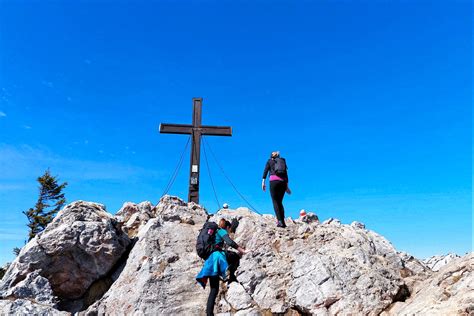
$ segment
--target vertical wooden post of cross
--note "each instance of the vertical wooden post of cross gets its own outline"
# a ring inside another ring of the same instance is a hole
[[[202,116],[202,98],[193,98],[193,116],[192,125],[186,124],[160,124],[160,133],[185,134],[191,135],[192,139],[190,167],[189,187],[188,194],[188,201],[191,202],[199,203],[199,188],[200,180],[199,182],[200,168],[200,152],[201,138],[203,135],[222,136],[232,136],[232,128],[225,126],[206,126],[201,124]]]
[[[192,123],[193,127],[192,136],[191,157],[190,162],[190,177],[188,195],[188,201],[193,201],[197,203],[199,202],[199,191],[200,159],[200,150],[201,138],[202,102],[202,98],[193,98],[193,119]]]

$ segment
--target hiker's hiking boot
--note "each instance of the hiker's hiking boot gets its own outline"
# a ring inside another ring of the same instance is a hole
[[[232,275],[228,278],[227,283],[227,284],[231,284],[233,282],[237,282],[237,277],[236,279],[235,275]]]
[[[232,283],[237,281],[237,279],[234,273],[232,273],[230,269],[228,269],[226,270],[225,279],[222,279],[222,281],[227,283],[228,284]]]
[[[231,273],[229,269],[227,269],[225,275],[224,279],[223,277],[222,280],[224,282],[228,282],[231,277]]]

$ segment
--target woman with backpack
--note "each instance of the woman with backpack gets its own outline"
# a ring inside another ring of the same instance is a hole
[[[288,186],[288,178],[286,160],[280,157],[279,150],[271,153],[270,159],[267,162],[263,173],[262,186],[262,190],[265,191],[266,189],[266,185],[265,183],[268,173],[270,173],[270,192],[276,217],[278,221],[277,226],[278,227],[286,228],[285,219],[284,208],[282,203],[285,193],[292,194]]]
[[[215,314],[213,313],[215,301],[219,291],[219,280],[222,279],[229,283],[236,281],[235,272],[239,264],[240,256],[245,253],[245,249],[236,244],[228,235],[231,229],[232,224],[225,219],[221,219],[218,225],[212,222],[206,223],[198,236],[197,249],[198,255],[202,258],[206,260],[203,267],[195,279],[204,289],[209,279],[210,287],[210,291],[206,308],[206,315],[210,316]],[[238,254],[234,252],[224,249],[225,244],[237,250]],[[207,240],[200,243],[201,235],[208,235]],[[209,248],[208,253],[200,250],[203,248]],[[206,243],[210,243],[212,247],[207,247]]]

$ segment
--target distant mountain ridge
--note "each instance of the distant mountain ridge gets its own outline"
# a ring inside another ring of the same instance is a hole
[[[237,274],[238,282],[222,285],[216,304],[216,313],[224,315],[266,315],[273,314],[296,315],[330,315],[341,314],[396,315],[406,313],[440,315],[450,314],[471,315],[474,310],[469,280],[472,276],[473,254],[458,258],[454,257],[436,273],[425,263],[408,254],[396,251],[389,241],[357,222],[346,225],[335,219],[328,220],[322,223],[311,213],[297,220],[288,220],[286,229],[275,228],[275,217],[268,215],[259,215],[245,208],[222,210],[211,216],[200,205],[185,202],[177,197],[164,196],[158,205],[147,202],[125,204],[115,216],[108,214],[102,204],[80,201],[67,205],[47,228],[23,248],[0,282],[0,314],[79,315],[129,315],[133,314],[160,315],[200,315],[204,313],[208,290],[203,290],[194,279],[204,262],[195,253],[196,236],[205,221],[236,218],[240,222],[233,239],[251,251],[242,258]]]

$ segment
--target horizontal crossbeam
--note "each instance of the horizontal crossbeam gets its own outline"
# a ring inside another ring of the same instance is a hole
[[[201,126],[201,127],[197,129],[200,130],[202,135],[206,135],[223,136],[232,136],[232,129],[231,127],[223,126]]]
[[[217,136],[232,136],[232,128],[227,126],[208,126],[194,127],[188,124],[169,124],[160,124],[159,133],[181,134],[192,134],[193,130],[198,132],[202,135]]]
[[[160,124],[160,125],[159,129],[160,133],[182,134],[192,134],[193,126],[188,124]]]
[[[193,124],[174,124],[164,123],[159,125],[159,133],[178,134],[188,134],[192,135],[191,155],[190,162],[190,172],[188,201],[191,202],[199,203],[199,186],[200,164],[200,149],[201,137],[205,135],[212,136],[232,136],[232,128],[228,126],[215,126],[201,125],[202,111],[202,98],[193,98]]]

